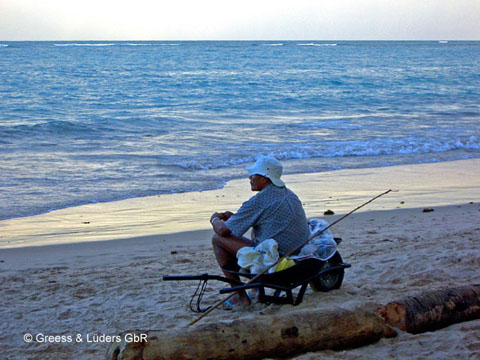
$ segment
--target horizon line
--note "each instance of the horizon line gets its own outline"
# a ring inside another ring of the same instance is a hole
[[[474,42],[480,41],[480,39],[459,39],[439,38],[437,39],[200,39],[181,40],[153,39],[53,39],[31,40],[26,39],[20,40],[12,40],[0,39],[3,42],[50,42],[54,41],[63,42],[77,41],[82,42],[88,42],[86,41],[95,42],[103,41],[116,42],[126,41],[151,42],[252,42],[257,41],[261,42],[282,41],[288,42],[303,41],[326,41],[330,42],[337,41],[342,41],[346,42],[353,41],[358,42],[362,41],[389,42],[411,42],[416,41],[420,42],[439,41],[451,41]]]

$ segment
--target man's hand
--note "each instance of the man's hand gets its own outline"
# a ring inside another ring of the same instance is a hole
[[[233,214],[232,212],[228,211],[220,213],[217,212],[213,213],[210,219],[210,223],[212,223],[212,226],[215,219],[216,218],[217,218],[223,221],[225,221],[229,219]]]
[[[215,219],[220,219],[221,221],[221,214],[217,212],[213,213],[210,219],[210,222],[213,226],[213,224],[215,221]]]
[[[228,236],[232,233],[224,223],[224,221],[228,220],[233,214],[232,212],[228,211],[227,212],[219,213],[217,212],[213,213],[210,219],[210,223],[212,224],[213,229],[215,233],[221,236]]]
[[[228,220],[233,214],[232,212],[228,211],[224,212],[219,214],[219,218],[224,221]]]

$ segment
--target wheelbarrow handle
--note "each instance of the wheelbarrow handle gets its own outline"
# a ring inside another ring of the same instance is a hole
[[[222,276],[214,275],[210,275],[207,273],[203,273],[205,274],[197,275],[164,275],[163,278],[164,281],[172,281],[195,280],[205,281],[210,280],[215,280],[227,283],[231,285],[243,285],[244,283],[238,280],[230,279],[227,278]]]
[[[209,280],[211,276],[207,273],[199,275],[167,275],[163,276],[163,280],[165,281],[194,280]]]

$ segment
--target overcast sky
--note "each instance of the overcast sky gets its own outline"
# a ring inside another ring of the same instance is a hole
[[[223,0],[21,0],[0,0],[0,40],[281,40],[455,40],[480,40],[480,0],[245,0],[239,1]]]

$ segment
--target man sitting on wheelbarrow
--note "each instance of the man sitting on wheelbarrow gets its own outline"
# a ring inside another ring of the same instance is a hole
[[[272,238],[278,243],[279,256],[283,255],[306,241],[310,235],[305,212],[299,199],[292,191],[285,187],[285,183],[280,179],[283,168],[281,163],[273,157],[260,157],[254,165],[246,168],[249,173],[251,190],[259,192],[245,202],[235,214],[229,211],[219,213],[215,212],[211,217],[210,221],[215,233],[212,239],[213,247],[216,258],[221,268],[229,270],[238,270],[236,254],[239,249],[249,246],[256,246],[263,241]],[[238,304],[250,304],[251,302],[245,291],[238,291],[238,297],[232,301]],[[239,280],[239,276],[224,271],[225,276],[230,279]],[[242,236],[252,227],[252,240]]]

